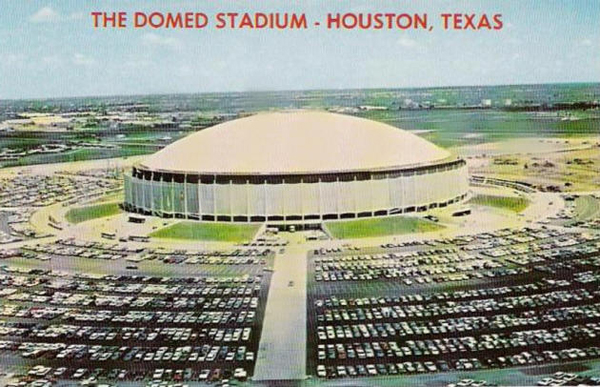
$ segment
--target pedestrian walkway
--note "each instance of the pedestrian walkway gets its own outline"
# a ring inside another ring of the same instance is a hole
[[[275,259],[274,272],[271,281],[260,344],[257,355],[257,360],[253,380],[257,381],[278,380],[293,380],[304,379],[306,370],[306,322],[307,318],[306,303],[306,286],[307,254],[306,245],[291,244],[284,254],[278,254]]]

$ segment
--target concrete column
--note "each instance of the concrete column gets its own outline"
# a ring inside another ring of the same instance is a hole
[[[202,199],[201,194],[202,190],[200,189],[201,185],[200,176],[198,177],[198,181],[196,185],[197,194],[198,208],[198,215],[200,218],[201,219],[203,213],[202,204]]]
[[[267,218],[269,214],[268,213],[268,204],[267,206],[268,200],[268,196],[267,181],[265,177],[264,186],[263,184],[264,190],[264,214],[265,218]]]
[[[233,217],[233,209],[232,200],[233,202],[232,193],[232,188],[233,184],[231,179],[230,178],[228,188],[229,206],[229,213],[230,217]],[[231,221],[233,220],[232,218]]]
[[[170,184],[171,188],[170,190],[171,194],[171,213],[174,215],[176,212],[175,205],[175,201],[174,184],[175,184],[174,180],[174,176],[172,176]]]
[[[282,179],[282,183],[283,189],[281,190],[282,196],[281,194],[282,204],[282,215],[285,222],[287,212],[286,209],[286,192],[285,194],[286,188],[285,179]]]
[[[341,207],[340,204],[341,198],[340,187],[339,176],[336,176],[336,182],[335,180],[336,190],[336,212],[339,218],[341,214],[340,207]]]
[[[306,216],[304,204],[304,182],[302,177],[299,184],[300,189],[301,207],[301,211],[300,209],[302,219],[304,220],[305,216]]]
[[[187,198],[187,174],[184,173],[184,178],[183,189],[184,195],[183,193],[184,207],[184,217],[187,219],[189,216]]]
[[[323,215],[322,196],[322,181],[320,177],[319,178],[318,184],[319,188],[319,198],[318,196],[319,210],[320,218],[323,219]]]
[[[247,221],[249,224],[250,220],[250,203],[249,194],[250,186],[249,181],[247,178],[245,186],[246,198],[246,213]]]
[[[217,204],[216,191],[216,176],[213,176],[212,190],[213,192],[213,216],[216,217],[216,212],[217,214],[216,208]]]

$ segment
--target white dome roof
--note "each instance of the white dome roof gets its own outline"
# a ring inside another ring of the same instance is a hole
[[[386,124],[351,116],[321,112],[304,111],[289,113],[265,113],[226,122],[197,132],[177,141],[141,162],[141,168],[165,171],[214,174],[287,174],[377,170],[414,165],[428,164],[450,157],[448,152],[411,133]]]

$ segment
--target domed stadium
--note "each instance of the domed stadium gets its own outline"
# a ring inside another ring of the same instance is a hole
[[[154,216],[212,221],[247,222],[316,222],[324,220],[360,218],[420,212],[456,203],[465,198],[468,188],[468,175],[465,161],[410,132],[382,123],[350,116],[323,112],[293,112],[289,113],[264,113],[230,121],[202,130],[173,143],[133,167],[132,173],[125,178],[125,208],[130,211]]]

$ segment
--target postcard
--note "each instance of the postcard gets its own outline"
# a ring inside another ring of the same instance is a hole
[[[304,387],[321,386],[600,386],[600,3],[595,0],[370,0],[96,0],[0,0],[0,386],[119,386],[176,387],[193,386]]]

